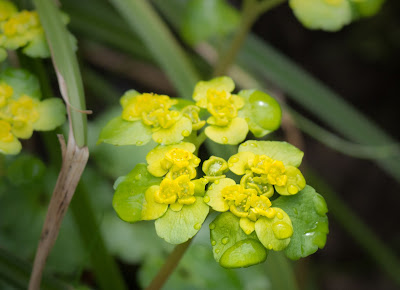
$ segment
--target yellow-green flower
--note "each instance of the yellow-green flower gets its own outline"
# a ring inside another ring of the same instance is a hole
[[[208,111],[211,115],[206,122],[210,125],[205,130],[206,135],[212,140],[221,144],[238,144],[244,140],[249,130],[246,120],[244,118],[238,117],[238,112],[245,105],[243,98],[237,95],[231,93],[234,89],[234,82],[228,77],[220,77],[207,81],[202,81],[197,84],[194,90],[193,98],[196,102],[196,105]]]
[[[236,184],[234,180],[228,178],[224,178],[216,181],[209,187],[204,198],[207,204],[212,207],[215,211],[224,212],[229,211],[239,219],[239,225],[241,229],[246,235],[250,235],[255,231],[258,238],[263,245],[268,249],[272,249],[277,251],[282,250],[289,244],[293,231],[292,223],[288,215],[280,208],[271,207],[271,202],[268,197],[264,195],[260,195],[258,191],[252,188],[247,188],[240,184]],[[269,224],[269,226],[264,225]]]
[[[53,130],[58,126],[65,122],[65,107],[60,99],[53,98],[42,101],[24,94],[18,95],[20,89],[16,90],[11,86],[5,82],[0,80],[0,117],[1,125],[0,140],[0,152],[6,154],[17,154],[21,149],[21,145],[18,139],[27,139],[31,137],[34,130],[43,131]],[[13,80],[17,86],[20,80]]]
[[[189,136],[192,131],[192,121],[180,112],[175,110],[171,110],[172,105],[176,104],[176,101],[171,99],[167,95],[148,94],[150,93],[139,94],[135,91],[128,91],[121,99],[121,104],[123,108],[122,117],[123,121],[136,122],[141,122],[146,127],[152,131],[152,137],[155,142],[166,145],[177,143],[181,141],[185,137]]]
[[[194,144],[186,142],[183,142],[178,144],[164,146],[160,145],[155,148],[148,153],[146,157],[148,164],[148,170],[153,176],[161,177],[167,174],[167,177],[174,179],[181,175],[188,174],[191,180],[196,177],[196,167],[200,164],[200,159],[192,153],[196,150]]]
[[[273,193],[272,185],[278,193],[282,195],[292,195],[296,194],[304,188],[306,184],[304,177],[297,167],[301,163],[295,162],[285,156],[288,150],[292,150],[293,153],[288,152],[289,158],[292,158],[291,155],[297,155],[301,157],[294,157],[301,160],[302,152],[293,146],[284,142],[262,141],[250,141],[242,144],[239,148],[239,153],[234,155],[228,160],[228,164],[231,171],[238,175],[245,175],[240,182],[247,188],[254,188],[263,194],[271,197]],[[274,159],[275,157],[283,159]],[[281,152],[277,151],[281,148]]]

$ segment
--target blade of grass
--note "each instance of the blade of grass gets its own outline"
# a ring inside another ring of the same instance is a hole
[[[157,62],[166,73],[178,91],[181,96],[191,96],[193,88],[199,79],[198,74],[183,50],[165,24],[147,1],[143,0],[110,0],[114,6],[125,19],[130,26],[140,37],[153,55]]]
[[[48,256],[57,238],[61,224],[82,174],[87,162],[89,155],[88,148],[85,146],[87,142],[87,128],[86,115],[82,114],[85,109],[85,101],[83,91],[83,87],[78,64],[74,51],[71,37],[62,21],[62,16],[52,0],[34,0],[41,23],[43,27],[50,50],[54,67],[57,75],[61,94],[67,104],[67,110],[69,118],[70,130],[67,146],[63,136],[59,136],[62,152],[62,165],[47,212],[35,258],[29,285],[29,290],[35,290],[40,288],[42,276]]]

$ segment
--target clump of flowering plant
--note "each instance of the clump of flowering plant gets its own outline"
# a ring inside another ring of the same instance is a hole
[[[100,135],[99,141],[117,145],[144,145],[152,139],[158,144],[146,156],[147,164],[138,164],[128,175],[118,178],[115,184],[113,206],[120,218],[128,222],[136,222],[142,220],[154,220],[157,234],[169,243],[180,244],[192,238],[201,228],[211,209],[220,213],[210,224],[210,236],[215,260],[227,268],[247,267],[264,261],[270,250],[284,251],[289,258],[296,259],[307,256],[324,246],[328,232],[327,209],[324,199],[310,187],[299,169],[304,153],[286,142],[270,141],[244,141],[250,131],[257,137],[263,137],[279,127],[281,119],[281,110],[277,101],[264,92],[253,90],[244,90],[234,94],[234,82],[228,77],[220,77],[207,81],[199,82],[194,89],[193,98],[195,103],[171,99],[167,96],[129,91],[121,98],[122,112],[105,126]],[[202,161],[196,156],[206,136],[217,143],[234,145],[239,144],[238,153],[231,156],[228,161],[213,155],[202,163],[203,177],[196,171]],[[240,178],[227,177],[229,170]]]
[[[34,130],[39,131],[47,131],[52,130],[64,123],[66,112],[65,107],[61,99],[53,98],[42,100],[38,82],[35,76],[24,70],[20,69],[7,69],[0,73],[0,152],[4,154],[18,154],[22,147],[19,139],[29,139],[32,135]]]

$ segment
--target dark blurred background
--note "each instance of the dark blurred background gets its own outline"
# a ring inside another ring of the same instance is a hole
[[[326,84],[367,116],[398,141],[400,137],[398,99],[400,88],[400,1],[387,1],[380,12],[373,17],[355,22],[338,32],[333,33],[309,30],[303,27],[293,15],[291,9],[285,4],[271,11],[259,19],[253,28],[254,32]],[[352,158],[332,150],[303,134],[305,142],[305,163],[319,174],[348,205],[373,231],[377,236],[396,252],[398,258],[400,251],[400,229],[397,223],[399,219],[400,185],[372,161]],[[325,249],[298,263],[297,268],[299,278],[307,274],[316,275],[317,285],[307,285],[317,289],[398,289],[382,270],[349,235],[334,218],[330,215],[330,231]]]

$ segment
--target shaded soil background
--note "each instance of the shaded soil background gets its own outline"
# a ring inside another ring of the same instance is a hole
[[[308,30],[302,27],[286,4],[264,15],[254,26],[253,31],[322,81],[361,111],[397,140],[400,140],[398,98],[400,87],[400,56],[400,1],[387,1],[380,12],[374,17],[356,22],[335,33]],[[330,149],[305,135],[305,160],[308,165],[321,175],[334,190],[376,234],[382,240],[400,256],[400,231],[396,221],[399,220],[400,185],[371,161],[347,157]],[[362,249],[352,239],[331,216],[330,221],[330,232],[325,249],[314,254],[312,259],[299,264],[299,276],[311,272],[316,276],[317,284],[312,286],[316,289],[398,289],[390,279]]]

